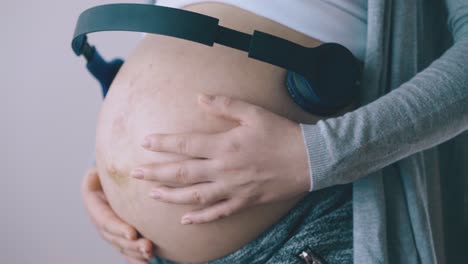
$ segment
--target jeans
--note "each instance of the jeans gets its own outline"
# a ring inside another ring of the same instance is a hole
[[[352,206],[352,187],[350,183],[346,185],[336,186],[310,193],[300,201],[284,216],[275,224],[261,234],[254,240],[235,251],[221,258],[208,262],[210,264],[223,264],[242,263],[257,264],[261,263],[274,264],[308,263],[299,257],[300,253],[307,249],[317,256],[322,259],[323,263],[353,263]],[[159,257],[155,257],[150,264],[176,264],[178,263]]]

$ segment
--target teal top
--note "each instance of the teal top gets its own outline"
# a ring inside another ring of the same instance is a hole
[[[462,215],[468,206],[463,200],[468,188],[468,133],[463,133],[468,127],[468,0],[370,0],[368,4],[368,21],[366,54],[359,108],[340,117],[323,120],[314,125],[301,124],[308,152],[313,191],[330,186],[353,182],[354,248],[354,263],[458,263],[468,244],[462,232],[467,230],[467,217]]]

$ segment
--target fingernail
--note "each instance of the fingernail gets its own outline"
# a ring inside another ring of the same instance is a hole
[[[140,251],[142,254],[144,258],[149,259],[150,257],[149,253],[148,252],[144,247],[140,247]]]
[[[151,142],[149,138],[147,137],[143,140],[142,145],[142,147],[146,148],[150,148],[151,146]]]
[[[150,197],[152,197],[154,199],[158,199],[162,196],[161,195],[159,192],[155,191],[151,191],[150,193]]]
[[[128,240],[132,240],[132,238],[130,234],[126,234],[125,236]]]
[[[210,104],[215,98],[215,96],[211,95],[201,94],[200,96],[200,100],[205,103]]]
[[[190,224],[192,224],[192,220],[190,218],[186,217],[185,217],[183,218],[182,219],[181,224],[185,225]]]
[[[131,174],[132,177],[138,179],[142,179],[144,178],[144,174],[142,170],[140,169],[136,169],[132,171]]]
[[[142,254],[147,254],[147,252],[143,246],[142,245],[139,249]]]

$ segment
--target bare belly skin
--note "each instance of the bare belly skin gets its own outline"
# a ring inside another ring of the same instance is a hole
[[[218,45],[210,47],[174,38],[148,34],[129,57],[116,78],[105,100],[98,120],[96,142],[97,165],[104,190],[112,207],[121,218],[137,228],[140,233],[157,245],[156,255],[176,261],[196,263],[217,259],[234,251],[251,241],[286,214],[304,195],[290,200],[252,208],[211,223],[185,226],[180,224],[182,214],[199,207],[192,205],[181,205],[159,202],[148,197],[149,190],[160,183],[139,181],[130,177],[130,171],[137,166],[148,163],[181,160],[187,157],[165,153],[148,152],[139,145],[146,134],[155,133],[215,132],[228,130],[234,126],[232,122],[205,113],[197,105],[197,97],[199,93],[226,95],[253,103],[297,122],[314,123],[321,117],[310,115],[298,107],[288,95],[284,84],[285,70],[265,63],[249,59],[246,53]],[[185,7],[190,10],[219,18],[221,25],[249,33],[256,29],[274,34],[309,47],[318,46],[320,42],[267,19],[229,5],[206,2]]]

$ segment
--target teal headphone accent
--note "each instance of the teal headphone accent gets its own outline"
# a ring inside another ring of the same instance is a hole
[[[262,61],[288,70],[286,81],[289,93],[295,102],[305,110],[315,114],[324,115],[333,115],[354,101],[358,93],[358,62],[351,52],[343,46],[336,43],[326,43],[314,48],[308,48],[295,43],[261,31],[256,31],[251,35],[218,25],[220,21],[216,18],[185,10],[153,5],[137,4],[111,4],[91,8],[83,12],[78,19],[72,42],[72,48],[77,56],[83,55],[88,61],[87,68],[101,83],[104,96],[123,62],[122,60],[115,60],[109,63],[104,61],[95,48],[88,44],[86,34],[103,31],[130,31],[151,33],[175,37],[199,43],[205,45],[212,46],[216,43],[246,52],[250,58]]]

